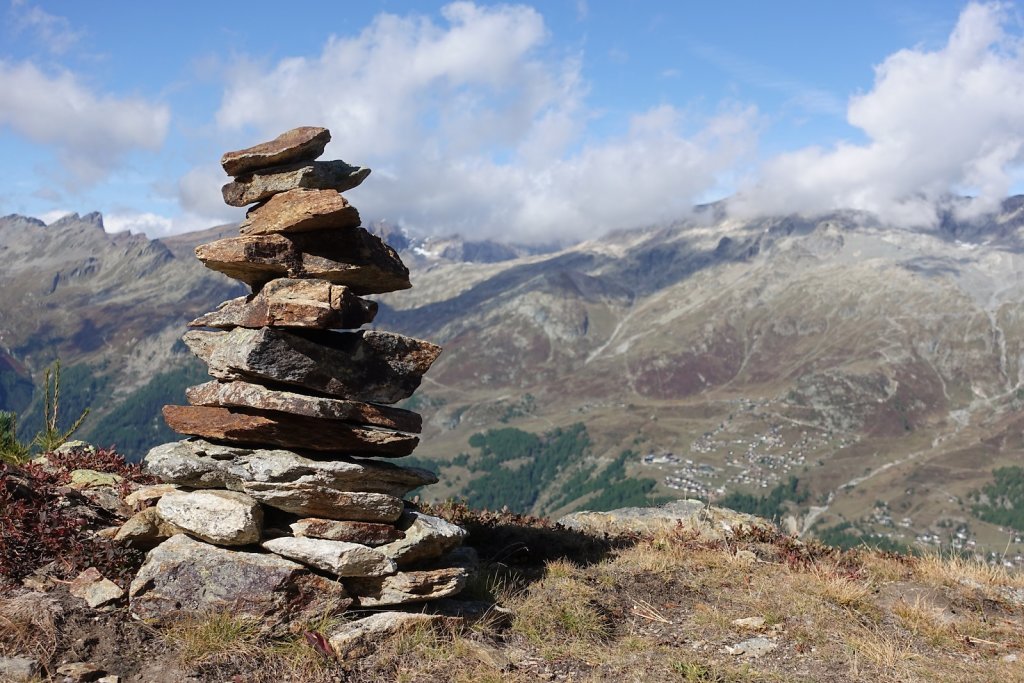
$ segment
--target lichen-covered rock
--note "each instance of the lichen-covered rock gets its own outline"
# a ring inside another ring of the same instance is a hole
[[[626,534],[652,535],[681,531],[711,540],[720,540],[729,538],[741,529],[760,529],[775,531],[774,525],[765,519],[719,507],[709,506],[700,500],[677,500],[660,507],[623,508],[606,512],[581,511],[559,518],[558,523],[570,529],[597,536]]]
[[[345,584],[350,594],[357,600],[360,607],[371,607],[388,606],[421,602],[438,599],[455,595],[464,588],[469,572],[463,567],[445,567],[437,569],[413,571],[402,571],[390,576],[379,578],[354,578],[345,580]]]
[[[156,507],[148,507],[137,513],[127,520],[117,531],[114,537],[114,541],[142,550],[148,550],[177,534],[185,533],[185,530],[163,519]]]
[[[236,546],[257,543],[260,539],[263,519],[262,508],[254,499],[244,493],[222,490],[201,490],[188,492],[170,492],[161,497],[156,507],[161,518],[182,529],[192,536],[217,545]]]
[[[129,588],[131,613],[144,620],[159,623],[181,617],[224,612],[240,617],[254,617],[265,631],[274,632],[291,620],[340,613],[352,604],[343,586],[313,573],[302,565],[272,554],[245,552],[216,547],[179,534],[152,550]]]
[[[438,558],[454,549],[462,543],[467,534],[466,530],[443,519],[414,511],[406,511],[395,525],[404,533],[404,538],[380,547],[380,551],[393,560],[402,568],[421,562]]]
[[[322,517],[332,519],[373,522],[394,522],[400,517],[405,503],[400,498],[380,493],[358,492],[344,492],[315,485],[295,483],[242,482],[242,490],[262,504],[298,515]]]
[[[393,561],[377,550],[360,544],[303,537],[292,537],[284,536],[263,541],[262,545],[266,550],[309,566],[340,577],[376,577],[394,574],[398,568]]]
[[[337,456],[329,460],[314,460],[284,449],[265,449],[216,444],[200,439],[188,439],[159,445],[149,451],[143,461],[144,468],[150,474],[172,483],[193,488],[223,488],[242,491],[244,483],[291,484],[315,486],[340,491],[357,491],[386,494],[400,498],[415,488],[437,482],[437,476],[423,469],[403,467],[380,461],[355,459]]]
[[[354,332],[305,332],[301,334],[273,328],[250,329],[236,328],[226,332],[190,331],[183,336],[184,343],[207,365],[211,375],[222,380],[261,380],[288,384],[350,400],[390,404],[409,397],[419,385],[423,375],[440,354],[441,348],[428,342],[389,332],[370,330]]]
[[[300,519],[289,525],[294,536],[314,538],[355,543],[368,546],[380,546],[404,538],[404,533],[391,524],[334,520],[311,517]]]
[[[312,189],[298,188],[275,195],[265,202],[250,209],[239,228],[241,235],[298,232],[325,229],[346,229],[358,227],[361,221],[358,211],[335,189]]]

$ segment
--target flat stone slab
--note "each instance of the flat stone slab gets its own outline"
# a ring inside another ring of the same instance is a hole
[[[380,493],[358,492],[344,492],[311,484],[284,483],[242,482],[242,488],[244,492],[265,505],[298,515],[321,517],[332,519],[374,522],[395,522],[401,515],[405,503],[401,498]]]
[[[399,466],[375,460],[357,460],[340,456],[327,460],[317,460],[283,449],[262,449],[211,443],[201,439],[188,439],[156,446],[148,452],[141,463],[147,472],[167,482],[192,488],[242,490],[244,483],[291,484],[310,485],[340,491],[358,491],[387,494],[399,498],[415,488],[438,482],[437,476],[427,470]]]
[[[424,514],[416,511],[406,511],[396,524],[397,529],[404,532],[404,537],[378,549],[401,567],[407,567],[423,561],[435,559],[444,555],[460,545],[468,534],[466,530],[441,518]]]
[[[229,176],[237,176],[270,167],[302,161],[310,161],[320,156],[331,138],[329,130],[321,127],[299,127],[288,131],[269,141],[241,150],[224,153],[221,159],[221,165]]]
[[[110,580],[102,576],[95,567],[90,567],[78,575],[69,585],[69,593],[73,596],[83,599],[93,609],[120,599],[124,596],[124,591]]]
[[[397,565],[390,559],[375,549],[354,543],[302,537],[289,537],[285,536],[267,540],[261,545],[268,551],[340,577],[380,577],[393,574],[397,571]]]
[[[209,543],[228,546],[239,546],[260,542],[263,519],[262,507],[252,498],[240,492],[214,489],[185,492],[170,492],[161,497],[156,506],[157,511],[162,519],[182,529],[187,533]]]
[[[351,165],[339,160],[333,161],[305,161],[258,170],[239,176],[222,187],[222,197],[228,206],[241,207],[266,200],[276,194],[299,188],[322,189],[333,189],[339,192],[344,192],[359,186],[370,173],[370,169]]]
[[[227,329],[237,327],[258,328],[266,326],[317,329],[354,329],[373,321],[378,309],[377,303],[357,297],[348,287],[317,279],[279,278],[268,282],[258,293],[224,302],[214,311],[203,315],[189,323],[189,327],[209,327]]]
[[[367,546],[380,546],[404,538],[405,533],[392,524],[332,520],[319,518],[303,518],[289,525],[294,536],[314,538],[355,543]]]
[[[454,629],[461,623],[461,619],[441,615],[403,612],[380,612],[358,620],[345,623],[339,626],[328,635],[328,641],[335,655],[341,660],[352,660],[371,654],[389,639],[414,632],[419,629]]]
[[[623,508],[606,512],[580,511],[563,517],[557,522],[570,529],[597,536],[627,534],[654,535],[679,531],[688,532],[709,540],[722,540],[730,538],[740,529],[761,529],[772,531],[777,529],[771,522],[759,517],[722,508],[710,506],[700,500],[677,500],[660,507]]]
[[[360,607],[371,607],[388,606],[429,601],[455,595],[464,588],[468,575],[468,570],[462,567],[449,567],[439,569],[416,571],[401,571],[396,574],[381,578],[354,578],[345,580],[346,587],[351,595],[357,600]]]
[[[298,188],[274,195],[265,202],[250,209],[239,228],[241,235],[284,233],[326,229],[347,229],[359,227],[361,221],[358,211],[335,189],[312,189]]]
[[[170,406],[163,407],[163,417],[170,428],[178,433],[221,441],[244,444],[280,446],[284,448],[346,453],[352,455],[390,457],[400,457],[410,454],[420,442],[418,437],[398,432],[353,425],[344,422],[292,415],[286,413],[248,408],[231,408],[196,406]]]
[[[171,538],[150,552],[129,589],[131,613],[141,619],[159,624],[178,618],[214,613],[229,613],[235,616],[254,618],[264,631],[274,632],[290,621],[341,613],[352,603],[339,582],[315,574],[302,565],[273,554],[244,552],[222,548],[197,541],[185,535],[178,535]]]
[[[190,331],[181,338],[206,365],[211,375],[222,380],[260,380],[288,384],[350,400],[390,404],[409,397],[420,384],[421,378],[441,352],[441,348],[428,342],[393,333],[371,330],[352,332],[291,332],[273,328],[250,329],[236,328],[226,332]]]
[[[419,433],[422,428],[422,416],[413,412],[387,406],[270,389],[261,385],[241,381],[227,382],[212,381],[186,389],[186,397],[191,405],[249,408],[259,408],[302,416],[372,425],[406,432]]]
[[[357,295],[383,293],[410,288],[409,273],[396,252],[379,238],[362,228],[348,230],[322,230],[289,234],[246,235],[222,239],[196,247],[195,253],[206,267],[248,284],[255,292],[274,278],[316,278],[347,286]]]

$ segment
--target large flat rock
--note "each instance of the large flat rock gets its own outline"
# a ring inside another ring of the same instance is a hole
[[[322,230],[289,234],[246,235],[222,239],[196,247],[196,256],[209,268],[246,283],[256,292],[267,282],[280,277],[321,279],[350,287],[355,294],[384,293],[411,287],[408,270],[395,251],[380,239],[362,228],[347,230]]]
[[[419,433],[422,427],[421,415],[413,412],[387,406],[270,389],[261,385],[241,381],[227,382],[212,381],[186,389],[186,397],[191,405],[266,409],[302,416],[372,425],[406,432]]]
[[[724,508],[710,506],[700,500],[677,500],[659,507],[623,508],[606,512],[579,511],[560,518],[558,523],[570,529],[596,536],[630,534],[637,534],[649,536],[680,531],[710,540],[721,540],[731,538],[737,531],[754,529],[775,530],[775,525],[762,518]]]
[[[358,211],[337,191],[332,189],[309,189],[299,188],[276,194],[265,202],[250,209],[239,228],[242,235],[299,232],[324,229],[346,229],[358,227],[361,221]]]
[[[157,503],[156,509],[161,519],[208,543],[227,546],[240,546],[260,542],[264,514],[261,507],[252,497],[240,492],[223,490],[200,490],[188,492],[180,491],[170,492],[162,496]]]
[[[415,488],[437,482],[436,475],[423,469],[403,467],[384,462],[337,457],[330,460],[315,460],[285,449],[258,449],[211,443],[201,439],[189,439],[160,445],[150,450],[143,460],[143,467],[148,473],[168,482],[192,488],[223,488],[242,491],[244,483],[287,484],[310,485],[340,491],[360,491],[385,494],[399,498]]]
[[[397,570],[396,564],[382,553],[372,548],[355,543],[303,537],[292,537],[284,536],[266,540],[262,545],[266,550],[339,577],[378,577],[394,574]]]
[[[223,186],[222,195],[225,202],[230,206],[241,207],[266,200],[276,194],[299,188],[322,189],[333,189],[339,192],[344,192],[358,186],[370,174],[370,169],[351,165],[339,160],[322,162],[310,162],[302,161],[292,164],[257,170],[251,173],[237,176],[235,180]]]
[[[321,517],[331,519],[372,522],[395,522],[401,515],[405,504],[401,498],[380,493],[360,492],[344,492],[311,484],[284,483],[242,482],[243,491],[265,505],[298,515]]]
[[[318,329],[354,329],[373,321],[378,309],[377,303],[357,297],[348,287],[317,279],[279,278],[268,282],[258,293],[224,302],[214,311],[205,314],[189,323],[189,327],[207,327],[230,329],[236,327],[259,328],[264,326]]]
[[[431,343],[392,333],[372,330],[352,332],[292,332],[271,328],[252,329],[236,328],[227,332],[189,331],[182,339],[196,355],[207,364],[211,375],[224,380],[261,380],[288,384],[350,400],[390,404],[408,397],[418,386],[423,375],[441,352],[441,348]]]
[[[318,127],[299,127],[285,132],[274,139],[245,149],[225,153],[221,159],[221,164],[228,175],[236,176],[275,166],[297,162],[314,160],[322,154],[331,137],[329,129]]]
[[[278,446],[291,449],[338,452],[361,456],[399,457],[410,454],[419,443],[418,437],[404,433],[354,425],[339,421],[293,415],[281,412],[243,408],[168,405],[163,407],[163,416],[169,427],[178,433],[232,443]]]
[[[194,617],[212,613],[228,613],[240,617],[252,617],[268,632],[279,631],[281,626],[291,621],[339,613],[352,604],[341,584],[315,574],[302,565],[272,554],[245,552],[217,547],[194,540],[185,535],[176,535],[152,550],[130,586],[130,606],[132,614],[143,620],[159,624],[185,617]]]

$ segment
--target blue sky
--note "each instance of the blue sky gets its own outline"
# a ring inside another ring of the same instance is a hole
[[[240,3],[41,2],[8,0],[0,15],[0,214],[19,213],[52,219],[67,211],[103,211],[108,227],[158,235],[197,229],[241,217],[219,201],[220,153],[260,142],[296,125],[327,125],[335,135],[326,156],[372,167],[375,173],[349,197],[367,219],[385,218],[422,231],[537,240],[575,238],[682,216],[695,203],[731,196],[735,215],[854,208],[870,210],[898,223],[934,221],[934,205],[952,192],[978,196],[977,211],[1020,188],[1024,122],[1024,70],[1021,19],[1016,5],[954,2],[602,2],[488,3],[484,2]]]

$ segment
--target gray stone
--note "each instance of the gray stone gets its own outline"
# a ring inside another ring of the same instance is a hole
[[[298,188],[275,195],[265,202],[250,209],[239,228],[241,234],[264,234],[298,232],[326,229],[351,229],[359,226],[361,221],[358,211],[338,192],[332,189],[319,190]]]
[[[397,570],[397,564],[377,550],[355,543],[300,537],[283,536],[265,541],[261,544],[265,549],[287,558],[340,577],[376,577],[394,574]]]
[[[456,594],[464,588],[469,573],[464,567],[448,567],[438,569],[414,571],[401,571],[396,574],[381,578],[354,578],[345,580],[346,587],[351,595],[357,600],[360,607],[378,607],[422,602],[451,596]]]
[[[309,484],[286,483],[242,482],[242,490],[262,504],[299,515],[322,517],[332,519],[373,522],[393,522],[400,517],[405,503],[400,498],[380,493],[358,492],[344,492]]]
[[[185,532],[184,530],[168,522],[161,517],[159,511],[154,507],[146,508],[129,518],[117,531],[114,537],[115,541],[143,550],[149,550],[174,535]]]
[[[228,175],[236,176],[279,165],[303,161],[310,161],[320,156],[331,138],[329,130],[321,127],[299,127],[285,132],[273,140],[244,149],[225,153],[221,159],[221,164]]]
[[[252,544],[260,540],[263,517],[262,508],[252,497],[240,492],[220,490],[201,490],[189,492],[174,492],[165,494],[158,502],[156,508],[161,518],[183,529],[189,534],[207,542],[219,545],[234,546]]]
[[[440,346],[394,333],[371,330],[352,332],[307,332],[300,334],[273,328],[252,329],[236,328],[227,332],[191,331],[183,336],[184,343],[208,366],[210,375],[223,380],[261,380],[289,384],[351,400],[391,404],[410,396],[419,385],[422,377],[441,352]]]
[[[406,432],[419,433],[422,427],[421,417],[417,413],[388,406],[270,389],[261,385],[241,381],[227,382],[212,381],[186,389],[186,397],[191,405],[259,408],[277,411],[295,415],[372,425]]]
[[[350,660],[363,657],[375,651],[385,640],[426,628],[453,629],[460,623],[461,619],[430,614],[399,612],[380,612],[364,618],[342,624],[328,635],[328,641],[335,655],[341,660]]]
[[[0,657],[0,680],[16,683],[26,682],[35,679],[41,671],[40,663],[35,659],[25,656],[13,656],[9,657]]]
[[[63,683],[89,683],[94,682],[103,677],[106,672],[98,666],[88,662],[75,662],[63,664],[56,669],[54,680]]]
[[[778,643],[763,637],[756,637],[739,643],[733,646],[726,646],[725,651],[730,654],[747,658],[757,658],[777,649]]]
[[[342,613],[351,603],[342,585],[315,574],[301,565],[273,554],[243,552],[209,545],[179,534],[152,550],[130,587],[131,612],[139,618],[158,624],[180,617],[225,612],[241,617],[254,617],[266,632],[282,632],[281,627],[291,621]]]
[[[125,497],[124,501],[129,507],[137,508],[138,506],[156,502],[160,497],[169,492],[179,490],[177,485],[165,484],[160,484],[141,486]]]
[[[222,191],[223,200],[230,206],[241,207],[268,199],[276,194],[298,188],[323,189],[333,189],[339,192],[345,192],[358,186],[370,173],[370,169],[351,165],[339,160],[320,162],[300,162],[258,170],[248,174],[239,176],[233,181],[224,185]]]
[[[232,490],[242,490],[244,483],[291,484],[314,486],[341,491],[358,491],[386,494],[400,498],[413,489],[439,481],[434,474],[422,469],[402,467],[385,462],[332,456],[332,460],[314,460],[284,449],[262,449],[216,444],[199,439],[188,439],[153,447],[144,458],[143,467],[148,473],[168,482],[193,488],[226,488]]]
[[[340,451],[359,456],[400,457],[410,454],[419,443],[419,437],[399,432],[349,424],[341,421],[293,415],[287,413],[249,408],[229,408],[205,406],[180,406],[168,405],[163,408],[162,414],[167,425],[176,432],[222,442],[274,446],[311,451]]]
[[[395,526],[405,533],[405,537],[401,539],[380,547],[380,551],[393,560],[402,568],[424,561],[438,558],[452,550],[462,543],[467,534],[466,530],[443,519],[414,511],[406,511]]]
[[[404,533],[391,524],[334,520],[315,518],[303,518],[289,525],[294,536],[314,538],[355,543],[367,546],[379,546],[404,538]]]
[[[96,608],[124,597],[124,591],[110,580],[102,576],[95,567],[90,567],[79,574],[69,585],[69,593],[73,596],[83,599],[91,608]]]
[[[224,302],[214,311],[201,316],[189,323],[189,327],[209,327],[225,329],[236,327],[258,328],[266,326],[317,329],[353,329],[372,322],[378,309],[377,303],[357,296],[346,286],[318,279],[277,278],[265,284],[258,293]]]
[[[409,272],[395,251],[381,240],[364,229],[358,228],[344,231],[324,230],[289,234],[248,235],[223,239],[196,247],[195,254],[207,267],[250,285],[255,293],[274,279],[281,277],[324,280],[349,287],[355,295],[390,292],[410,288]]]
[[[772,523],[762,518],[718,507],[710,506],[700,500],[677,500],[660,507],[623,508],[606,512],[581,511],[563,517],[557,522],[569,529],[596,536],[630,534],[652,535],[679,532],[693,534],[700,538],[711,540],[722,540],[732,537],[737,531],[748,529],[777,530]]]

